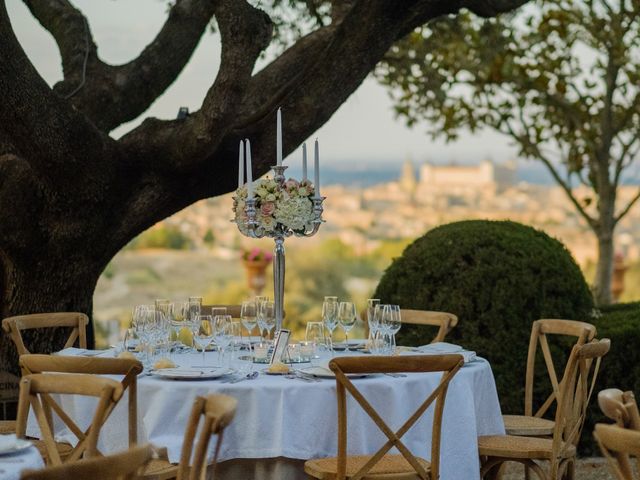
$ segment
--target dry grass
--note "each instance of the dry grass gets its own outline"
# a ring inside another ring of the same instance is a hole
[[[578,460],[576,471],[576,480],[615,480],[615,478],[609,470],[606,460],[600,457],[594,458],[585,458]],[[517,464],[511,463],[507,465],[505,473],[502,477],[502,480],[519,480],[524,479],[523,467]],[[530,477],[534,480],[538,480],[533,473]],[[636,476],[635,478],[640,478]]]

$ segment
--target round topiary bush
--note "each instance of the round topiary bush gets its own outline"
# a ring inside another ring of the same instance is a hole
[[[482,221],[474,220],[448,224],[434,229],[408,246],[401,257],[397,258],[385,272],[374,294],[383,303],[399,304],[401,308],[444,311],[456,314],[460,318],[457,326],[446,339],[474,351],[491,362],[503,411],[508,414],[522,412],[524,407],[524,385],[527,351],[532,321],[542,318],[561,318],[588,321],[593,305],[590,291],[578,266],[563,244],[541,231],[511,221]],[[405,325],[398,335],[398,344],[415,345],[429,344],[434,332],[424,327]],[[557,365],[558,375],[562,375],[563,365]]]

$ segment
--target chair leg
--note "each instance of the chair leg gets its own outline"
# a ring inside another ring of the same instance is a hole
[[[481,469],[480,474],[481,480],[499,480],[501,476],[501,469],[504,463],[503,459],[499,458],[485,457],[481,459]]]

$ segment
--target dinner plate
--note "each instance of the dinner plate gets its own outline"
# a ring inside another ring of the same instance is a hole
[[[335,374],[329,369],[325,367],[319,366],[313,366],[311,367],[300,369],[300,371],[306,374],[312,375],[315,377],[319,378],[336,379]],[[349,378],[361,378],[369,376],[369,374],[357,374],[351,373],[345,375]]]
[[[33,445],[31,442],[27,440],[15,438],[15,434],[8,435],[13,437],[14,442],[10,444],[1,445],[5,442],[0,442],[0,455],[7,455],[15,453],[23,450]],[[6,435],[2,435],[3,437]]]
[[[168,369],[160,369],[151,371],[150,374],[157,377],[176,380],[199,380],[220,378],[233,372],[233,370],[228,368],[216,368],[212,369],[202,368],[172,368]]]

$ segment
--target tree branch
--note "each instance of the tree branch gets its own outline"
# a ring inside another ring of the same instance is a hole
[[[630,210],[640,199],[640,188],[636,194],[614,219],[614,225],[616,225]]]

